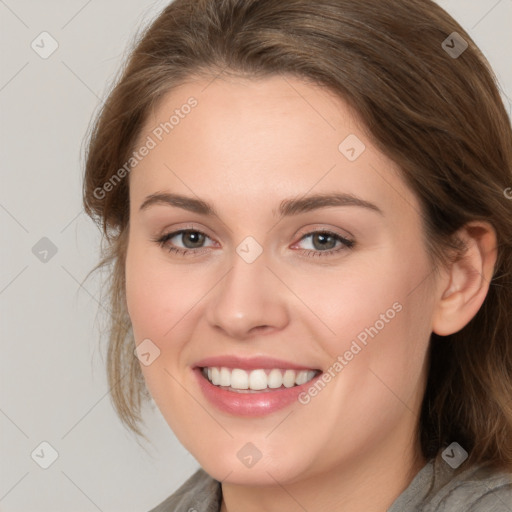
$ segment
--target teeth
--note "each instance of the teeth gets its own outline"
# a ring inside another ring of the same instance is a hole
[[[267,378],[267,383],[268,387],[273,389],[281,387],[283,383],[283,379],[281,371],[278,369],[272,369],[269,374]]]
[[[230,382],[231,383],[227,384],[235,389],[249,389],[249,376],[247,372],[243,370],[239,369],[233,369],[230,376]]]
[[[301,385],[307,382],[311,378],[308,378],[308,372],[306,371],[302,371],[304,372],[299,372],[299,373],[296,377],[295,382],[297,385]]]
[[[230,386],[231,378],[230,371],[226,368],[221,368],[220,371],[220,380],[219,384],[222,386]]]
[[[255,390],[261,390],[267,388],[267,377],[264,370],[254,370],[249,373],[248,388]],[[233,374],[234,372],[237,370],[233,370]],[[243,373],[248,374],[244,371]],[[239,370],[242,371],[244,370]],[[237,386],[232,386],[235,387]]]
[[[304,384],[314,378],[317,372],[313,370],[303,370],[297,371],[289,369],[284,370],[278,369],[267,370],[263,369],[256,369],[249,372],[241,369],[231,369],[224,367],[209,367],[202,370],[203,375],[214,385],[241,390],[263,390],[268,388],[273,389],[281,388],[283,386],[286,388]]]
[[[220,373],[219,368],[215,367],[213,367],[211,373],[211,380],[214,385],[220,385]]]

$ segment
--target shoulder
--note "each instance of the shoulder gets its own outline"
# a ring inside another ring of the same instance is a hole
[[[436,459],[431,459],[419,472],[408,486],[392,505],[387,512],[512,512],[512,474],[496,470],[483,465],[477,466],[461,467],[454,469],[444,461],[440,454]]]
[[[441,485],[432,499],[432,507],[425,509],[429,511],[449,512],[461,510],[467,512],[512,512],[512,474],[485,467],[472,467],[455,474],[445,463],[444,467],[436,472],[441,481]],[[444,474],[445,480],[439,476]],[[441,462],[436,461],[439,465]]]
[[[185,481],[183,485],[164,501],[148,512],[172,512],[176,511],[185,512],[191,511],[198,512],[217,512],[220,510],[221,488],[221,484],[206,473],[203,469],[198,469],[189,479]]]

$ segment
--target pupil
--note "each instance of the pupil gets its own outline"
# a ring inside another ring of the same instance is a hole
[[[200,233],[196,232],[188,232],[184,234],[184,236],[183,241],[185,246],[188,248],[196,248],[197,246],[201,246],[201,245],[204,241],[204,235]],[[187,237],[191,243],[189,247],[187,244]]]
[[[329,249],[334,248],[334,246],[330,247],[326,247],[326,241],[327,243],[330,238],[332,243],[333,241],[335,246],[335,241],[333,237],[331,235],[325,234],[315,234],[313,238],[313,244],[316,250],[317,249]],[[314,242],[317,240],[320,241],[320,245],[318,245]]]

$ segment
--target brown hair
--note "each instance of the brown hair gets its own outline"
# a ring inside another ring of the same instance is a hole
[[[106,192],[105,186],[128,160],[149,111],[164,94],[195,76],[213,77],[221,72],[250,78],[287,74],[331,89],[355,109],[376,146],[400,166],[404,180],[421,201],[425,240],[435,269],[449,261],[449,255],[462,249],[453,235],[468,221],[487,220],[497,232],[498,258],[488,294],[476,316],[460,331],[445,338],[432,333],[429,357],[429,374],[420,421],[420,437],[424,456],[429,459],[454,440],[471,453],[468,463],[487,463],[512,471],[512,286],[512,207],[504,192],[512,183],[512,130],[490,65],[463,28],[431,0],[177,0],[168,6],[140,37],[91,131],[86,160],[84,187],[84,210],[102,226],[106,244],[100,266],[112,264],[109,294],[112,318],[109,334],[107,369],[113,404],[122,421],[140,436],[142,397],[148,395],[137,358],[125,301],[124,261],[129,217],[128,179],[119,180]],[[458,33],[469,46],[461,55],[450,55],[447,50],[454,47],[453,31]]]

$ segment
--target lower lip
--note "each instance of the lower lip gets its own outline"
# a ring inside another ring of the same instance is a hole
[[[294,402],[298,401],[298,395],[312,385],[322,374],[317,375],[311,380],[304,384],[287,388],[281,388],[271,391],[260,392],[240,393],[227,390],[211,384],[209,380],[204,377],[200,368],[194,368],[193,370],[198,380],[199,385],[205,397],[215,406],[223,411],[234,415],[250,417],[254,417],[266,415],[282,409],[290,405]]]

